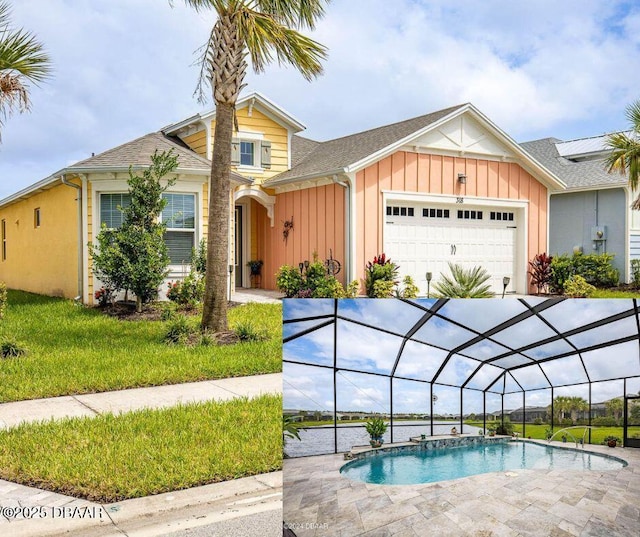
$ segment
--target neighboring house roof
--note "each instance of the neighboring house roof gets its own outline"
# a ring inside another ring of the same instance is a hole
[[[20,199],[28,197],[33,193],[49,188],[60,182],[63,175],[70,174],[109,172],[128,172],[130,165],[135,169],[147,168],[150,164],[150,158],[157,149],[159,152],[173,150],[178,158],[177,173],[188,173],[209,176],[211,168],[211,161],[198,155],[178,139],[167,136],[160,132],[151,133],[89,158],[78,162],[60,170],[48,177],[0,201],[0,207]],[[233,183],[240,184],[251,184],[253,181],[231,171],[230,178]]]
[[[604,144],[605,136],[591,138],[567,141],[563,141],[555,138],[546,138],[520,144],[522,148],[545,167],[567,184],[567,190],[581,190],[601,187],[610,188],[624,186],[627,182],[626,177],[618,173],[607,173],[604,162],[605,148]]]
[[[267,181],[266,184],[275,184],[296,178],[342,172],[345,168],[370,156],[432,124],[464,106],[460,105],[429,114],[347,136],[319,143],[301,160],[294,164],[292,159],[292,169],[282,173]]]

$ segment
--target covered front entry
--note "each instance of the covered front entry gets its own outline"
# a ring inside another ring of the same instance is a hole
[[[503,278],[509,278],[507,292],[516,291],[517,279],[518,239],[519,211],[512,208],[481,205],[459,204],[419,203],[389,200],[386,207],[384,245],[386,255],[400,266],[400,276],[411,275],[424,293],[426,291],[425,274],[431,271],[434,283],[440,279],[440,274],[450,274],[448,262],[458,264],[466,268],[481,266],[491,275],[490,284],[494,292],[501,293],[503,289]]]

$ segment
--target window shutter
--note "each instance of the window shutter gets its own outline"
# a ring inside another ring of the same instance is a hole
[[[271,142],[264,140],[261,143],[261,168],[271,169]]]
[[[236,166],[240,165],[240,140],[237,138],[233,138],[231,146],[231,165]]]

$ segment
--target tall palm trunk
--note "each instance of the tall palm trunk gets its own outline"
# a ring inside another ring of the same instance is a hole
[[[238,31],[237,25],[232,17],[226,15],[220,17],[213,29],[213,37],[217,45],[211,48],[209,61],[210,69],[209,74],[216,104],[216,113],[209,199],[206,278],[202,321],[201,326],[202,330],[221,332],[227,330],[227,300],[229,245],[230,196],[231,146],[233,134],[235,107],[238,96],[241,90],[246,68],[244,45],[237,35]]]

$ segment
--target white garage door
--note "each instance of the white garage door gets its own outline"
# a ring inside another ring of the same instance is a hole
[[[441,273],[450,274],[447,262],[457,263],[465,268],[481,266],[487,270],[491,276],[490,284],[494,292],[502,294],[504,277],[509,276],[510,282],[506,292],[514,291],[516,283],[517,212],[500,208],[429,204],[405,204],[390,202],[386,209],[386,221],[384,238],[385,252],[400,268],[400,276],[411,275],[419,286],[422,292],[426,293],[426,271],[433,272],[432,285],[439,280]]]

